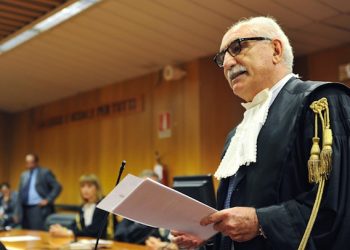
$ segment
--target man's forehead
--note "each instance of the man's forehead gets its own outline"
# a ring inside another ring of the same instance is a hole
[[[33,161],[34,160],[34,156],[30,155],[27,155],[25,159],[27,160],[25,161]]]
[[[238,38],[248,37],[250,36],[248,30],[243,26],[242,26],[237,29],[238,28],[232,28],[226,32],[224,36],[223,37],[220,47],[220,51],[221,51],[229,45],[230,43]]]

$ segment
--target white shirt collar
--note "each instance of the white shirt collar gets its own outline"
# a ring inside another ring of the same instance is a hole
[[[290,73],[286,75],[273,86],[270,90],[272,95],[271,98],[269,107],[270,106],[271,106],[277,96],[281,90],[290,79],[290,78],[295,77],[299,78],[299,75],[292,73]]]

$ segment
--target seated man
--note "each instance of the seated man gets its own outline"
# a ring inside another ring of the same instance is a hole
[[[17,196],[18,198],[17,192],[13,191],[11,191],[10,185],[7,183],[2,183],[0,186],[0,191],[2,195],[0,198],[0,228],[8,228],[8,227],[12,228],[17,226],[18,225],[16,219],[15,211],[17,203]]]
[[[147,239],[151,236],[165,240],[166,240],[169,232],[167,232],[164,230],[143,225],[126,219],[121,219],[123,220],[119,223],[115,233],[115,240],[119,241],[144,245]],[[149,178],[154,180],[159,181],[157,174],[151,170],[144,170],[139,176],[142,178]]]
[[[116,229],[115,235],[114,239],[118,241],[144,245],[147,239],[151,236],[158,238],[162,238],[162,239],[166,237],[166,232],[163,233],[163,231],[156,228],[151,227],[135,222],[129,220],[124,218],[118,225]]]

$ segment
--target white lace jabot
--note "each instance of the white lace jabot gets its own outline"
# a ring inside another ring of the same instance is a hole
[[[214,176],[219,179],[228,177],[234,175],[241,165],[248,165],[253,162],[256,162],[257,148],[257,138],[261,128],[265,122],[268,114],[270,99],[271,101],[271,93],[267,88],[255,96],[252,102],[241,104],[246,109],[243,120],[238,126],[235,134],[232,138],[229,146]]]
[[[257,139],[261,129],[267,119],[269,108],[279,92],[292,76],[299,77],[292,73],[285,76],[270,89],[265,89],[257,94],[251,102],[247,103],[242,103],[242,105],[245,109],[243,121],[238,126],[235,134],[231,139],[229,146],[214,176],[218,179],[230,177],[236,173],[240,166],[256,162],[257,154]]]

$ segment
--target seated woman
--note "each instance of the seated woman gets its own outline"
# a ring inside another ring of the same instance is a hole
[[[100,182],[96,176],[92,174],[81,176],[79,181],[80,187],[80,192],[83,203],[80,209],[80,211],[72,228],[70,229],[64,227],[58,224],[52,225],[49,230],[52,236],[69,236],[73,235],[78,236],[93,237],[97,237],[100,227],[105,216],[105,211],[96,208],[97,203],[102,199],[102,194]],[[107,236],[113,236],[113,231],[114,227],[113,216],[109,216],[107,226],[103,230],[102,238],[107,238]]]

